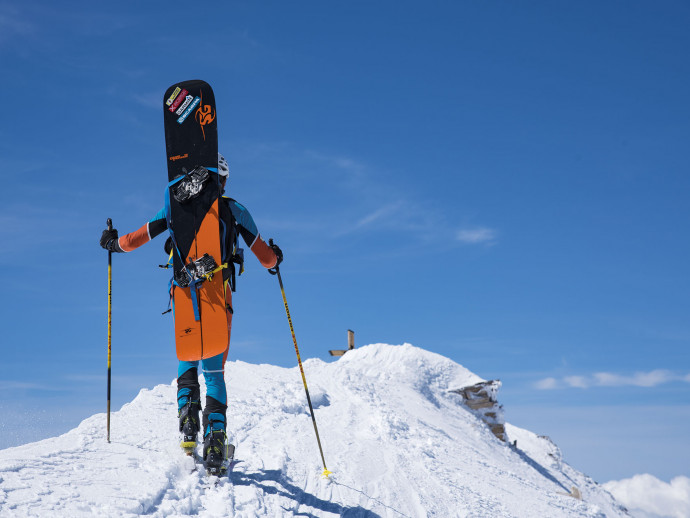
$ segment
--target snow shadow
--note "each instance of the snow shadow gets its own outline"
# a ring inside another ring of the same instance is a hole
[[[332,483],[338,486],[340,486],[359,493],[366,498],[375,502],[379,505],[388,509],[396,513],[405,518],[412,518],[407,515],[390,506],[375,498],[368,495],[360,490],[342,483],[338,482],[334,480]],[[370,513],[372,514],[367,516],[379,516],[374,513]]]
[[[282,470],[259,470],[251,473],[231,472],[231,478],[233,485],[242,485],[258,487],[267,494],[279,495],[293,500],[301,506],[307,506],[320,511],[336,514],[342,517],[355,518],[382,518],[378,514],[359,506],[346,506],[319,498],[292,484],[285,479]],[[308,512],[299,512],[294,515],[312,518],[319,518],[319,515],[315,515]]]
[[[556,484],[566,491],[567,494],[570,494],[570,490],[567,488],[557,479],[543,466],[537,462],[528,455],[523,451],[516,448],[512,448],[522,459],[525,462],[532,467],[543,476]]]

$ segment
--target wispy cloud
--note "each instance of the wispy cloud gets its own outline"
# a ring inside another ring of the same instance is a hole
[[[146,92],[148,93],[133,94],[132,97],[135,102],[144,107],[155,110],[160,110],[162,104],[162,100],[159,92]]]
[[[542,390],[547,390],[554,389],[558,388],[558,380],[552,377],[548,377],[541,380],[535,383],[535,388]]]
[[[35,32],[35,26],[27,20],[27,18],[21,15],[17,9],[5,3],[3,3],[0,7],[2,7],[2,13],[0,13],[0,42],[7,40],[11,40],[18,35],[23,37]]]
[[[125,195],[122,201],[125,206],[145,214],[149,213],[154,214],[159,207],[151,199],[146,197],[143,193],[138,192]]]
[[[374,167],[350,156],[324,153],[310,150],[305,153],[305,157],[321,164],[328,169],[343,172],[341,178],[346,188],[355,193],[359,203],[354,205],[361,211],[367,207],[368,211],[364,210],[364,215],[346,229],[333,233],[334,237],[360,230],[404,231],[411,235],[415,235],[427,241],[446,241],[448,235],[455,235],[456,241],[466,244],[494,245],[499,234],[496,230],[485,226],[466,227],[455,231],[447,221],[444,213],[430,200],[424,200],[388,182],[381,183],[380,176]]]
[[[395,213],[402,205],[401,201],[390,203],[376,210],[362,218],[354,224],[354,228],[361,228],[367,226],[376,221],[384,218]]]
[[[287,190],[296,190],[306,184],[315,194],[309,217],[298,216],[297,221],[288,221],[282,213],[277,227],[305,230],[304,221],[310,220],[308,231],[314,234],[314,225],[318,226],[318,235],[337,239],[355,234],[370,236],[377,233],[389,236],[405,234],[395,251],[409,253],[408,248],[423,245],[449,246],[454,247],[464,244],[491,246],[497,241],[498,231],[480,224],[466,225],[449,220],[450,212],[433,198],[426,198],[408,188],[404,181],[397,181],[396,172],[387,170],[346,153],[296,148],[289,142],[244,142],[235,146],[242,151],[235,159],[242,166],[254,168],[253,176],[274,182]],[[311,216],[315,213],[320,214],[316,222]]]
[[[485,227],[477,227],[473,228],[464,228],[457,231],[456,235],[456,239],[462,243],[469,244],[494,244],[497,237],[497,232],[493,229]]]
[[[685,382],[690,383],[690,374],[684,375],[675,373],[671,371],[662,369],[657,369],[647,372],[638,372],[631,375],[624,375],[606,372],[599,372],[584,376],[579,375],[571,376],[566,376],[559,379],[552,377],[545,378],[534,383],[534,387],[540,390],[548,390],[570,388],[578,388],[585,389],[593,387],[638,387],[649,388],[672,382]]]
[[[566,385],[570,387],[579,388],[587,388],[590,384],[586,377],[580,376],[568,376],[562,379]]]
[[[338,169],[353,175],[359,175],[365,172],[369,169],[365,164],[351,157],[343,155],[331,155],[312,150],[307,150],[305,153],[305,157],[322,163],[333,169]]]
[[[63,242],[67,239],[71,239],[88,229],[88,225],[77,211],[73,210],[68,211],[36,206],[25,203],[13,203],[0,208],[0,240],[16,253],[24,252],[30,249],[50,244]],[[60,228],[62,232],[46,232],[47,224],[52,228]],[[36,239],[37,234],[43,236],[40,242]]]
[[[12,391],[25,390],[56,391],[63,390],[60,388],[56,387],[38,383],[31,382],[27,382],[11,380],[0,380],[0,390],[11,392]]]
[[[367,214],[348,227],[343,229],[334,235],[341,236],[376,225],[380,226],[384,225],[389,226],[400,219],[396,217],[398,215],[404,204],[403,200],[391,202]]]

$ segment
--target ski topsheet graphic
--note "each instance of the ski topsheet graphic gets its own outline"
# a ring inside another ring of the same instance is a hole
[[[224,352],[228,344],[229,336],[224,283],[222,273],[221,222],[219,217],[221,190],[217,168],[218,152],[215,98],[211,87],[202,80],[190,80],[173,85],[166,92],[163,99],[165,135],[169,185],[166,194],[166,216],[173,243],[173,279],[172,292],[177,356],[179,360],[193,361],[214,356]]]
[[[203,166],[216,171],[218,150],[215,99],[212,89],[206,82],[199,80],[190,80],[169,87],[164,96],[164,119],[168,168],[168,180],[172,181],[180,175],[190,171],[199,166]]]

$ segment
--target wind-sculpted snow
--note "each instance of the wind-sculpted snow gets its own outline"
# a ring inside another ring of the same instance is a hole
[[[398,517],[617,517],[626,515],[607,492],[563,462],[556,446],[530,432],[507,426],[509,439],[519,441],[517,450],[498,440],[474,414],[461,405],[461,397],[449,391],[483,380],[449,359],[409,345],[393,346],[378,344],[353,350],[333,364],[311,359],[304,364],[328,469],[334,473],[328,481],[320,476],[323,469],[298,370],[228,361],[226,368],[229,398],[228,433],[237,448],[234,470],[216,484],[202,473],[189,471],[189,459],[179,450],[174,383],[144,390],[131,402],[112,415],[111,444],[105,441],[105,415],[95,415],[60,437],[0,451],[0,516],[151,516]],[[575,485],[582,493],[582,501],[567,495]]]

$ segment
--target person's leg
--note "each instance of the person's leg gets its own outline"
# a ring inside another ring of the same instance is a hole
[[[206,383],[207,392],[203,415],[203,431],[204,439],[203,458],[206,462],[206,468],[213,471],[220,470],[225,457],[226,431],[227,396],[224,375],[224,365],[227,352],[201,361],[201,364]]]
[[[206,382],[206,404],[204,408],[204,418],[203,422],[204,434],[204,459],[209,472],[220,472],[222,464],[226,457],[225,444],[227,440],[226,430],[227,424],[226,414],[228,407],[228,397],[225,385],[225,365],[230,347],[230,333],[232,326],[232,292],[226,288],[225,296],[227,312],[226,310],[228,326],[228,346],[223,353],[201,361],[201,366]]]
[[[229,348],[229,343],[223,354],[221,354],[201,361],[202,369],[205,378],[207,390],[206,395],[206,402],[203,415],[203,427],[205,436],[211,430],[207,428],[209,421],[213,421],[217,423],[213,429],[221,429],[220,424],[222,421],[222,430],[226,429],[227,392],[224,377],[224,369],[228,354]],[[227,319],[228,333],[228,341],[230,338],[233,312],[231,305],[231,292],[228,290],[226,294]]]
[[[224,368],[229,348],[223,353],[208,359],[202,360],[201,364],[207,387],[206,401],[203,414],[204,446],[203,456],[208,468],[219,468],[225,458],[226,429],[227,393],[224,375]],[[230,335],[232,315],[232,310],[228,309],[227,313],[228,331]]]
[[[224,353],[201,361],[202,370],[206,383],[206,398],[203,415],[203,422],[204,436],[208,435],[212,430],[221,430],[225,431],[226,427],[227,394],[224,376],[224,366],[227,355],[227,349]]]
[[[196,443],[197,434],[200,429],[199,414],[201,410],[200,395],[200,390],[197,370],[198,362],[194,362],[180,361],[178,367],[178,377],[177,381],[178,387],[177,397],[178,405],[179,431],[183,433],[182,447],[192,449]]]

